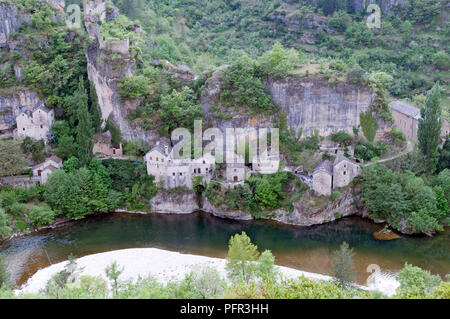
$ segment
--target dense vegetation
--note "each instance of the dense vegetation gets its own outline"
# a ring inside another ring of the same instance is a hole
[[[233,188],[229,189],[221,184],[220,181],[212,180],[207,186],[204,197],[208,198],[215,207],[219,208],[235,210],[240,210],[248,212],[255,218],[260,218],[263,212],[267,213],[276,209],[282,208],[292,212],[294,202],[300,198],[306,187],[300,179],[290,172],[279,172],[275,174],[254,175],[245,181],[244,185],[237,185]]]

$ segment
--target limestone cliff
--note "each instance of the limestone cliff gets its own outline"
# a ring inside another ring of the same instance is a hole
[[[109,119],[118,126],[125,140],[133,140],[142,139],[147,141],[153,137],[151,132],[145,132],[139,127],[129,122],[127,117],[130,110],[134,109],[140,101],[122,101],[118,84],[121,79],[126,76],[130,76],[134,74],[135,62],[130,55],[130,44],[128,39],[121,41],[112,41],[108,39],[104,39],[101,33],[100,28],[101,21],[115,19],[118,13],[117,8],[112,6],[107,8],[105,1],[90,1],[84,0],[84,22],[90,38],[94,41],[86,50],[88,77],[95,87],[101,112],[102,118],[105,121]]]
[[[311,135],[316,129],[321,136],[326,136],[341,129],[352,133],[352,127],[360,125],[360,113],[370,111],[374,101],[375,95],[371,89],[361,86],[340,82],[336,85],[331,85],[323,78],[316,76],[308,77],[291,77],[281,80],[269,80],[266,84],[274,101],[287,116],[289,128],[295,130],[298,137],[301,130],[303,136]],[[229,112],[232,116],[230,120],[214,119],[214,113],[210,111],[211,106],[218,105],[218,100],[221,88],[220,83],[224,70],[218,70],[206,81],[206,87],[202,93],[201,98],[205,116],[216,126],[223,130],[227,127],[271,127],[274,116],[267,116],[261,115],[251,116],[234,112]]]
[[[5,131],[11,130],[15,127],[16,123],[16,118],[21,112],[28,111],[33,111],[40,106],[44,105],[45,101],[38,97],[37,93],[30,91],[20,91],[10,95],[4,94],[0,94],[0,132],[5,133]]]
[[[368,88],[341,82],[335,86],[331,87],[328,82],[320,78],[295,78],[291,77],[278,81],[271,81],[267,83],[269,89],[273,99],[287,115],[289,128],[295,130],[298,136],[302,129],[302,135],[311,135],[315,129],[322,136],[326,136],[338,130],[346,130],[351,132],[353,126],[360,126],[359,114],[363,112],[369,111],[375,97],[371,90]]]
[[[0,47],[7,47],[11,34],[18,31],[20,26],[24,23],[30,22],[31,18],[31,14],[12,1],[6,2],[0,2]],[[65,0],[39,0],[37,1],[46,3],[54,9],[55,9],[56,14],[59,18],[64,11],[65,5]]]
[[[22,15],[20,13],[18,9],[14,3],[10,2],[6,2],[0,3],[0,47],[6,47],[11,33],[13,33],[17,31],[22,23],[26,18]]]

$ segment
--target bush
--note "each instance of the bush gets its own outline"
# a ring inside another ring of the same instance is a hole
[[[340,10],[335,12],[334,12],[333,16],[329,19],[329,26],[340,32],[344,32],[350,24],[351,22],[351,18],[349,14],[347,14],[344,10]]]
[[[118,85],[121,89],[120,94],[123,99],[135,99],[140,97],[151,93],[150,86],[150,81],[146,77],[141,75],[135,76],[126,76],[120,81]]]
[[[400,271],[396,277],[400,284],[399,290],[406,290],[406,291],[415,289],[424,290],[427,292],[431,292],[433,289],[441,284],[442,280],[439,275],[431,275],[431,273],[418,267],[405,263],[404,268]]]
[[[340,192],[338,191],[333,191],[330,196],[330,200],[333,201],[334,201],[340,196]]]
[[[355,65],[347,72],[346,79],[348,83],[361,85],[364,83],[365,79],[365,72],[359,65]]]
[[[330,138],[333,142],[341,143],[343,146],[347,146],[351,144],[352,140],[351,136],[345,131],[341,130],[331,135]]]
[[[360,121],[362,130],[364,135],[368,140],[369,142],[373,142],[375,138],[376,132],[378,129],[378,125],[376,119],[370,112],[365,112],[367,113],[361,113],[360,116]]]
[[[444,51],[438,51],[433,57],[433,64],[439,69],[448,69],[450,66],[450,58],[448,54]]]
[[[46,205],[42,205],[44,206],[34,206],[27,214],[31,221],[33,225],[40,226],[48,225],[49,224],[53,223],[55,218],[55,214],[52,209],[48,206]]]

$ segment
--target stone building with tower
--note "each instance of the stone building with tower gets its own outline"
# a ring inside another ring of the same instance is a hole
[[[191,189],[193,188],[192,181],[195,176],[202,176],[208,183],[215,168],[215,157],[210,154],[204,154],[202,157],[194,159],[182,159],[174,158],[169,145],[159,142],[145,155],[144,159],[147,165],[147,174],[155,176],[156,182],[162,182],[164,188],[168,189],[178,187],[185,187]]]
[[[21,113],[16,117],[17,129],[17,136],[29,137],[35,140],[43,139],[47,143],[50,135],[50,129],[53,123],[55,118],[54,111],[44,106],[40,106],[33,111],[26,111]]]

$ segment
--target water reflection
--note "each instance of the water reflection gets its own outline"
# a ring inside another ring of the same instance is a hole
[[[398,240],[387,242],[376,241],[371,234],[382,227],[356,217],[346,218],[336,222],[310,227],[294,227],[266,221],[236,221],[216,218],[208,214],[196,213],[187,215],[163,215],[157,214],[145,215],[114,214],[92,217],[73,225],[56,230],[14,239],[0,247],[0,251],[5,255],[14,281],[19,285],[40,268],[65,260],[70,253],[78,257],[96,253],[119,249],[145,247],[152,247],[187,253],[216,257],[225,257],[229,237],[238,232],[245,231],[258,246],[260,250],[270,249],[276,257],[278,264],[308,271],[326,274],[330,272],[333,251],[345,240],[355,249],[359,283],[364,283],[369,275],[366,271],[368,264],[378,264],[384,272],[395,272],[402,268],[405,262],[413,263],[443,276],[450,271],[450,229],[432,238],[422,237],[403,237]]]

